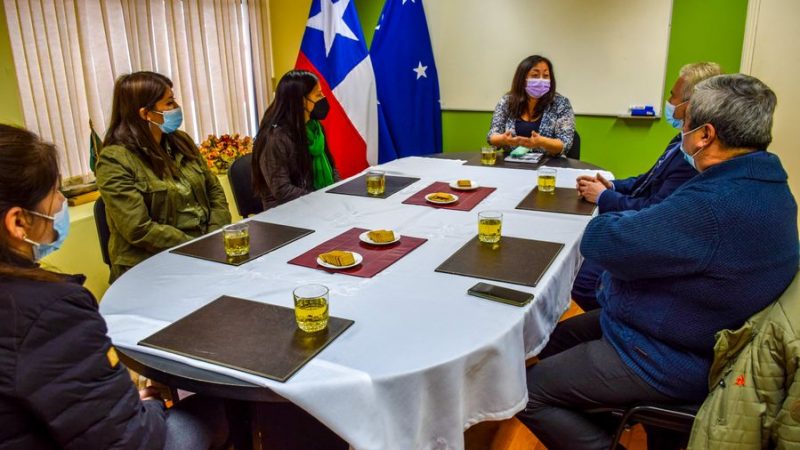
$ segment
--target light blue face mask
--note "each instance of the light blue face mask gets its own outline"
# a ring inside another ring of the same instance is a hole
[[[697,170],[695,158],[698,155],[705,149],[702,148],[694,153],[693,155],[689,155],[684,148],[684,140],[685,136],[697,131],[705,126],[705,124],[686,132],[681,132],[681,138],[680,151],[682,152],[683,156],[687,163],[691,165],[695,170]]]
[[[66,239],[69,231],[70,223],[68,205],[65,198],[61,210],[54,216],[50,216],[36,211],[28,210],[28,212],[34,215],[50,220],[54,222],[53,228],[57,234],[56,240],[50,243],[42,243],[36,242],[26,237],[22,239],[33,246],[34,261],[38,261],[59,249]]]
[[[158,124],[150,121],[159,127],[163,133],[168,134],[172,133],[178,129],[181,126],[183,119],[182,109],[179,106],[171,110],[162,112],[158,111],[152,111],[163,116],[163,124]]]
[[[675,110],[682,105],[688,102],[688,100],[682,102],[677,105],[673,105],[667,100],[664,107],[664,117],[667,122],[674,128],[680,130],[683,126],[683,120],[675,118],[674,115]]]

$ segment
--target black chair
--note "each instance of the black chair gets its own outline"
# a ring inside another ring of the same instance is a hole
[[[93,210],[96,227],[100,244],[103,262],[109,266],[111,266],[108,247],[110,236],[110,230],[108,225],[105,206],[102,197],[99,197],[95,202]]]
[[[579,133],[575,130],[574,132],[572,145],[568,151],[567,150],[566,156],[573,159],[580,159],[580,152],[581,142]]]
[[[245,218],[252,214],[256,214],[264,211],[260,198],[254,194],[252,187],[252,174],[251,170],[252,160],[252,154],[248,154],[232,162],[228,170],[228,177],[238,212],[241,216]]]
[[[638,423],[645,425],[678,432],[689,436],[697,412],[701,405],[667,405],[643,403],[627,408],[604,408],[594,409],[587,412],[594,413],[609,413],[620,421],[609,449],[616,450],[620,439],[625,430],[631,425]]]

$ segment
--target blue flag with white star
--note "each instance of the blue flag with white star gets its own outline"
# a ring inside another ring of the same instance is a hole
[[[383,119],[387,127],[379,127],[379,161],[383,162],[401,157],[442,152],[442,133],[440,99],[437,73],[422,0],[387,0],[375,31],[370,51],[376,83],[379,106],[379,120]]]

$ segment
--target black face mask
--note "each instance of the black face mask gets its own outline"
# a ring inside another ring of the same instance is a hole
[[[330,106],[327,99],[323,97],[315,103],[313,108],[310,113],[310,118],[317,120],[324,120],[327,116],[330,109]]]

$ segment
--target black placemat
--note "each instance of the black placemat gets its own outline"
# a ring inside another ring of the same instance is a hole
[[[249,220],[250,250],[249,254],[238,257],[228,257],[225,252],[223,238],[221,232],[217,232],[171,251],[173,253],[204,259],[236,266],[243,264],[290,243],[302,237],[314,232],[313,230],[265,222]]]
[[[465,244],[438,267],[435,271],[535,287],[552,262],[565,244],[503,236],[498,244],[487,244],[480,242],[476,236]]]
[[[222,296],[217,299],[139,342],[140,345],[154,348],[261,376],[282,382],[288,379],[344,331],[353,324],[352,320],[330,317],[327,329],[316,333],[307,333],[298,329],[293,309],[227,296]]]
[[[383,194],[378,196],[367,195],[366,186],[366,175],[362,175],[354,179],[326,191],[326,192],[339,194],[360,196],[374,198],[386,198],[400,191],[415,182],[420,180],[420,178],[386,175],[385,178],[385,190]]]
[[[554,193],[544,193],[539,191],[537,186],[517,205],[516,209],[530,210],[580,215],[592,215],[596,207],[596,205],[583,199],[578,194],[577,189],[565,188],[555,188]]]

